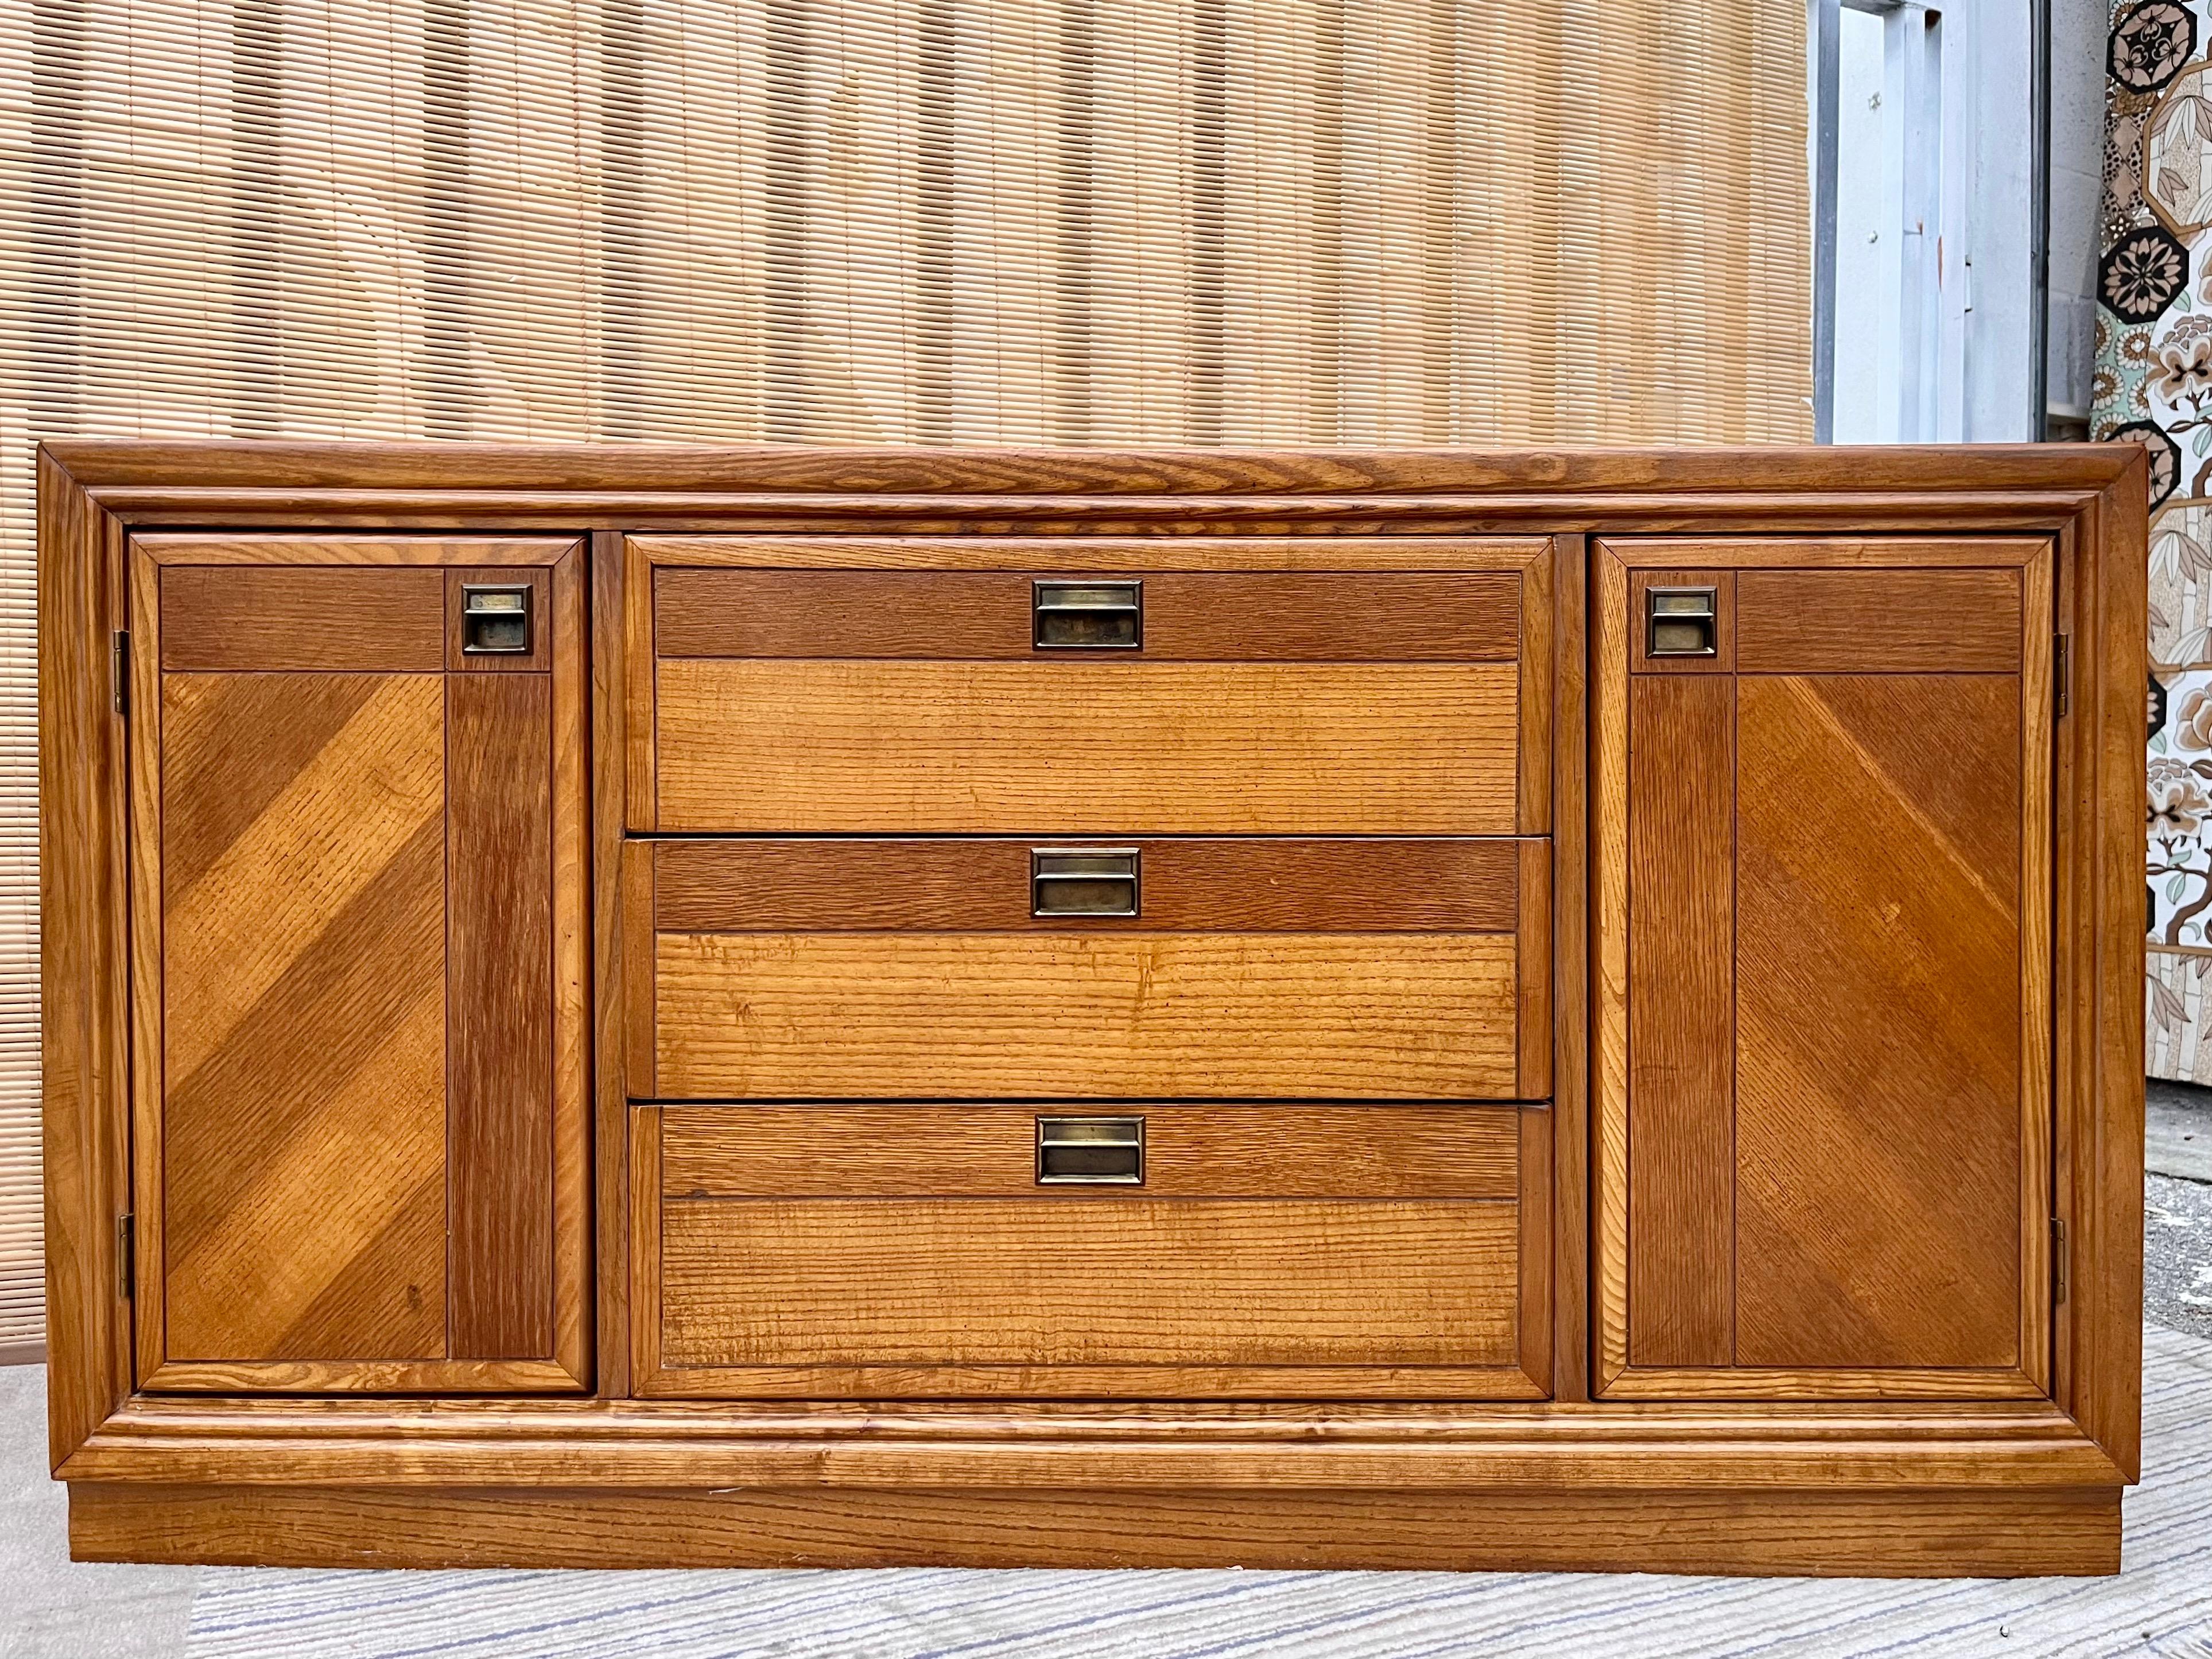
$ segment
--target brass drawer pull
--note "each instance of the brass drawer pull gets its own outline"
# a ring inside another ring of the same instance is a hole
[[[1646,594],[1647,627],[1646,657],[1711,657],[1717,655],[1717,627],[1716,588],[1698,587],[1650,588]]]
[[[532,651],[531,586],[464,585],[461,617],[463,655],[527,654]]]
[[[1039,917],[1134,917],[1139,914],[1139,853],[1133,848],[1036,848],[1031,854],[1032,915]]]
[[[1142,583],[1139,581],[1087,582],[1036,580],[1033,584],[1033,646],[1038,649],[1142,649]]]
[[[1038,1184],[1110,1184],[1139,1185],[1143,1184],[1144,1121],[1143,1117],[1041,1117],[1036,1118],[1036,1181]]]

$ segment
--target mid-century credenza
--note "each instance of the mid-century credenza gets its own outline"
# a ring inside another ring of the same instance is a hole
[[[2146,460],[2137,447],[1639,453],[868,450],[70,441],[40,452],[39,529],[52,1450],[83,1559],[348,1565],[1151,1564],[1992,1574],[2112,1571],[2139,1453]]]

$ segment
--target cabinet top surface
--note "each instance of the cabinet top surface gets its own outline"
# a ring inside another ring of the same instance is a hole
[[[43,454],[85,489],[189,488],[602,492],[734,492],[775,495],[845,495],[1206,496],[1350,495],[1544,496],[1848,495],[2101,491],[2148,461],[2141,446],[2124,444],[1695,449],[1474,448],[1185,448],[1109,449],[331,441],[65,440],[42,445]]]

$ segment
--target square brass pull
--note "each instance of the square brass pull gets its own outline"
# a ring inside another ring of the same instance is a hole
[[[1139,914],[1139,853],[1134,848],[1035,848],[1031,855],[1032,916],[1043,917],[1134,917]]]
[[[1033,647],[1037,649],[1142,649],[1142,583],[1137,580],[1098,582],[1039,580],[1033,583]]]
[[[1140,1117],[1041,1117],[1036,1118],[1036,1183],[1143,1185],[1144,1118]]]
[[[1711,657],[1717,655],[1717,589],[1709,587],[1655,587],[1646,590],[1647,657]]]
[[[532,651],[532,586],[464,585],[461,617],[463,655],[527,654]]]

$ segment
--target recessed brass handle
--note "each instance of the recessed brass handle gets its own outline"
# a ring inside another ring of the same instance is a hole
[[[1031,861],[1031,915],[1039,917],[1134,917],[1139,914],[1139,852],[1135,848],[1032,848]]]
[[[461,617],[463,655],[527,654],[532,649],[532,586],[464,585]]]
[[[1142,649],[1142,583],[1137,580],[1098,582],[1039,580],[1033,583],[1033,647],[1038,649]]]
[[[1144,1119],[1140,1117],[1037,1117],[1036,1183],[1139,1185],[1143,1184]]]
[[[1652,587],[1646,592],[1647,633],[1646,653],[1648,657],[1711,657],[1717,655],[1717,589],[1707,587]]]

